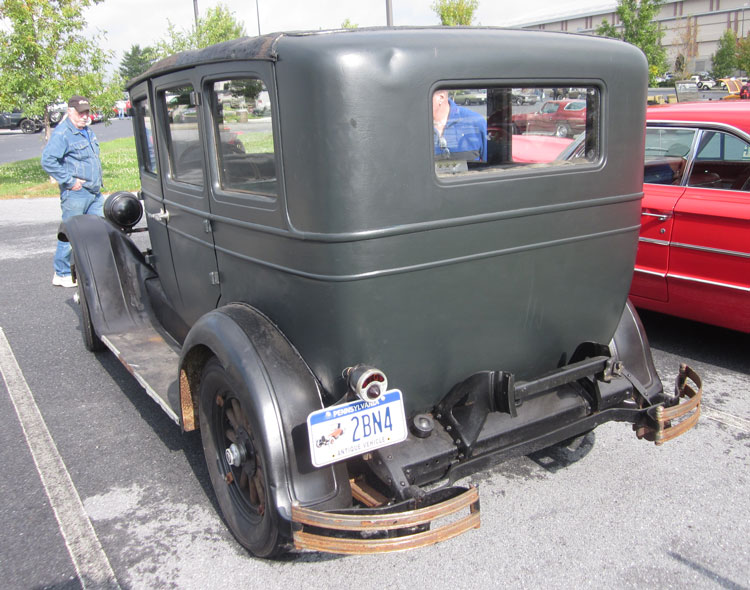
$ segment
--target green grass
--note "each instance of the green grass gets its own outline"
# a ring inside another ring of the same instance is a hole
[[[40,158],[31,159],[0,165],[0,199],[48,197],[59,196],[58,184],[50,181],[49,176],[41,169]],[[106,142],[100,144],[102,166],[103,170],[104,191],[108,193],[120,190],[136,191],[140,186],[134,137],[128,137]]]
[[[245,151],[250,154],[255,153],[274,153],[273,136],[272,132],[264,132],[262,133],[244,133],[239,135],[239,139],[245,147]]]

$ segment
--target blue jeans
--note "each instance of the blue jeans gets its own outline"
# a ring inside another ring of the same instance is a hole
[[[79,191],[65,190],[61,192],[61,198],[62,222],[76,215],[89,214],[103,216],[103,198],[101,192],[95,194],[82,187]],[[59,276],[67,276],[71,275],[70,259],[71,251],[70,243],[58,241],[56,251],[54,257],[54,266],[55,274]]]

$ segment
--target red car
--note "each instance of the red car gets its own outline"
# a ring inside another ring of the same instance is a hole
[[[513,133],[553,134],[559,137],[570,137],[576,135],[585,130],[586,124],[586,101],[581,99],[566,99],[545,101],[538,112],[512,115]]]
[[[630,293],[632,301],[640,307],[750,333],[750,107],[743,101],[683,103],[648,107],[641,231],[634,275]]]

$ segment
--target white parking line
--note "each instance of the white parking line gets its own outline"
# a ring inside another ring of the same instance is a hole
[[[713,407],[702,404],[701,411],[703,416],[707,418],[715,421],[744,431],[750,434],[750,420],[713,408]]]
[[[84,589],[120,589],[110,563],[88,518],[76,489],[52,438],[4,333],[0,327],[0,371],[16,412],[44,488],[54,513],[80,582]]]

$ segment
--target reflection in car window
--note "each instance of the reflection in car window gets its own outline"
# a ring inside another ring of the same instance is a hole
[[[689,186],[704,188],[747,191],[750,187],[750,147],[747,142],[731,134],[718,131],[704,131],[697,150],[695,162],[688,181]]]
[[[172,175],[175,180],[191,184],[199,185],[203,184],[203,147],[201,142],[198,121],[198,109],[191,97],[194,96],[192,86],[188,85],[168,89],[159,93],[159,99],[168,117],[167,134],[167,141]]]
[[[135,106],[138,134],[139,132],[143,164],[146,171],[154,174],[158,173],[156,157],[155,140],[153,132],[151,112],[147,99],[143,99],[135,102]]]
[[[254,78],[242,78],[213,82],[211,90],[211,105],[214,130],[217,148],[218,166],[221,186],[224,190],[273,196],[278,194],[272,123],[272,114],[268,91],[262,80]]]
[[[646,131],[644,182],[653,184],[676,185],[682,184],[683,175],[687,166],[687,159],[697,132],[693,129],[675,128],[664,128],[648,127]]]
[[[494,86],[470,88],[439,88],[432,94],[433,154],[436,173],[439,177],[453,177],[464,174],[502,173],[509,170],[540,169],[593,163],[600,159],[600,93],[597,87],[567,88]],[[576,138],[582,143],[577,157],[561,158]]]

